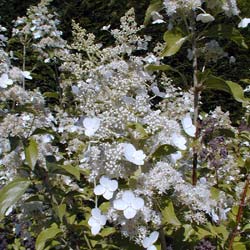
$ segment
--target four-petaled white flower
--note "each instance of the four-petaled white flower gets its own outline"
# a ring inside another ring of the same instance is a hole
[[[106,224],[107,218],[106,216],[101,214],[101,210],[99,208],[95,208],[91,210],[91,216],[88,221],[88,224],[91,228],[91,232],[93,235],[97,235],[100,231],[102,227]]]
[[[33,77],[29,74],[32,74],[28,71],[22,71],[21,73],[24,78],[29,79],[31,80],[32,78]]]
[[[2,88],[6,88],[9,86],[7,85],[11,85],[13,84],[13,80],[9,79],[8,75],[5,73],[1,75],[0,80],[0,87]]]
[[[214,21],[215,19],[213,16],[207,13],[202,13],[198,15],[197,14],[196,21],[201,21],[203,23],[208,23]]]
[[[238,25],[238,28],[245,28],[249,25],[247,24],[250,24],[250,18],[243,18]]]
[[[149,237],[145,237],[142,243],[143,247],[147,249],[148,250],[156,250],[157,248],[153,245],[157,240],[159,236],[159,233],[156,231],[155,231],[151,233]]]
[[[114,191],[116,191],[118,187],[118,182],[116,180],[112,180],[109,178],[105,176],[102,176],[100,179],[100,184],[95,187],[94,189],[94,193],[97,195],[103,195],[103,196],[105,199],[110,200],[113,196]]]
[[[85,135],[88,136],[93,136],[98,129],[99,129],[100,125],[100,119],[96,117],[90,118],[88,117],[83,120],[83,125],[85,129]]]
[[[182,136],[182,135],[175,133],[171,136],[171,141],[174,145],[175,146],[181,150],[186,150],[187,148],[185,144],[186,144],[186,140],[185,137]]]
[[[123,211],[123,213],[126,219],[129,219],[134,218],[138,210],[142,209],[144,206],[144,201],[143,199],[139,197],[135,197],[134,193],[131,191],[126,191],[122,194],[122,198],[120,199],[114,200],[114,204],[113,204],[115,209]]]
[[[144,160],[146,157],[146,156],[142,150],[136,150],[136,149],[132,144],[128,143],[123,143],[124,155],[127,160],[128,161],[133,163],[137,165],[142,165],[144,164]]]
[[[186,133],[187,134],[192,137],[195,137],[196,129],[196,127],[192,124],[192,120],[190,114],[191,113],[187,113],[182,119],[181,121],[183,128]]]

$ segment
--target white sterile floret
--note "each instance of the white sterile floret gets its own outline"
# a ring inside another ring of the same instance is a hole
[[[144,248],[146,248],[148,250],[156,250],[157,248],[153,245],[157,240],[159,236],[159,232],[155,231],[151,233],[149,237],[145,237],[142,244]]]
[[[196,127],[192,124],[192,120],[190,114],[191,113],[187,113],[182,119],[181,122],[184,130],[186,134],[187,134],[192,137],[195,137],[196,129]]]
[[[185,144],[186,144],[186,140],[185,137],[182,136],[182,135],[175,133],[171,136],[171,140],[172,144],[181,150],[186,150],[187,148]]]
[[[94,193],[97,195],[103,195],[104,198],[108,200],[110,200],[113,196],[114,191],[116,191],[118,187],[118,182],[115,180],[111,180],[109,177],[103,176],[100,179],[100,184],[95,187],[94,189]]]
[[[93,235],[97,235],[100,231],[102,227],[106,224],[107,218],[106,216],[101,214],[101,210],[99,208],[95,208],[91,210],[91,216],[88,221],[88,224],[91,228],[91,232]]]
[[[100,125],[100,119],[96,117],[92,118],[91,118],[88,117],[83,120],[83,125],[85,129],[85,135],[88,136],[93,136],[98,129],[99,129]]]
[[[238,28],[245,28],[249,25],[247,24],[250,24],[250,18],[243,18],[238,25]]]
[[[5,73],[1,75],[0,80],[0,87],[2,88],[6,88],[9,86],[7,85],[11,85],[13,84],[13,80],[9,79],[8,75]]]
[[[128,143],[123,143],[124,155],[127,161],[131,162],[137,165],[142,165],[144,164],[144,160],[146,157],[146,156],[142,150],[136,150],[136,149],[132,144]]]
[[[32,78],[33,77],[29,74],[32,74],[28,71],[22,71],[21,73],[24,78],[29,79],[31,80]]]
[[[202,13],[198,15],[197,14],[196,21],[201,21],[203,23],[208,23],[214,21],[215,19],[213,16],[207,13]]]
[[[126,191],[122,194],[122,198],[120,199],[115,200],[113,205],[115,209],[123,211],[125,218],[129,219],[134,218],[138,210],[142,209],[144,206],[144,201],[142,198],[136,197],[132,191]]]
[[[171,154],[170,153],[170,158],[172,163],[175,164],[178,160],[182,158],[182,153],[179,151],[176,152]]]

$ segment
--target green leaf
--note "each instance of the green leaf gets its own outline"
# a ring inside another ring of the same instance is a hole
[[[34,168],[38,159],[38,147],[37,143],[34,139],[30,138],[28,142],[28,146],[25,146],[25,157],[28,164],[31,169],[34,170]]]
[[[233,248],[231,249],[236,250],[247,250],[246,245],[242,242],[234,242],[233,244]]]
[[[57,224],[53,223],[50,228],[48,228],[42,231],[38,236],[36,240],[35,246],[36,250],[43,250],[47,241],[55,238],[57,234],[62,233],[61,229],[58,228]]]
[[[163,64],[165,65],[150,65],[146,66],[146,70],[153,71],[171,71],[176,73],[179,74],[179,75],[182,79],[183,83],[187,84],[185,83],[187,83],[187,79],[186,78],[181,72],[174,68],[169,65]]]
[[[241,34],[239,30],[233,27],[232,25],[228,24],[217,24],[219,25],[214,25],[209,29],[205,32],[205,36],[210,37],[218,38],[219,37],[221,38],[230,40],[237,44],[237,45],[242,47],[246,49],[248,49],[248,47],[246,43],[245,42],[244,38]]]
[[[78,167],[70,165],[62,165],[61,167],[67,172],[72,175],[78,180],[80,180],[80,169]]]
[[[165,145],[160,145],[155,151],[152,155],[152,158],[162,158],[160,157],[165,156],[176,152],[177,150],[174,146],[167,144],[163,144]]]
[[[44,97],[50,98],[59,99],[59,94],[56,92],[45,92],[43,93]]]
[[[170,200],[167,204],[167,206],[163,209],[162,213],[163,219],[163,223],[170,224],[177,227],[182,225],[181,224],[181,223],[176,216],[174,209],[173,203]]]
[[[128,128],[131,128],[135,130],[139,133],[140,137],[137,138],[139,139],[145,139],[149,136],[148,135],[144,128],[142,124],[138,123],[129,123],[128,126]]]
[[[249,102],[250,98],[246,98],[244,95],[244,92],[241,86],[238,84],[234,82],[230,81],[226,81],[221,78],[217,77],[211,75],[206,79],[204,83],[206,88],[208,89],[212,89],[219,90],[226,92],[232,95],[235,100],[239,102],[244,103]]]
[[[30,181],[25,179],[16,179],[9,183],[0,190],[0,218],[1,220],[4,216],[7,210],[18,201],[25,192],[30,184]]]
[[[192,226],[188,224],[184,224],[186,225],[183,225],[185,231],[184,232],[184,237],[185,235],[184,241],[190,240],[191,236],[192,235],[196,232],[195,231],[192,227]]]
[[[170,31],[166,31],[163,38],[166,43],[166,45],[162,52],[161,56],[163,57],[167,56],[167,57],[171,56],[175,54],[179,51],[181,47],[188,38],[188,36],[183,37],[183,35],[177,30],[172,30]]]
[[[102,237],[106,237],[111,235],[115,233],[116,231],[117,230],[113,227],[107,227],[109,228],[104,228],[100,233],[100,234]]]
[[[160,0],[151,0],[150,3],[150,4],[146,11],[144,21],[144,25],[148,25],[151,19],[151,14],[153,11],[157,11],[158,12],[162,7],[162,1]]]

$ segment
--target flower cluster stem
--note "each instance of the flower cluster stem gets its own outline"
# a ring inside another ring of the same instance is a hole
[[[246,180],[245,183],[243,191],[241,195],[241,198],[238,211],[236,218],[236,224],[234,228],[229,237],[229,244],[228,249],[231,250],[233,249],[233,246],[234,240],[237,235],[239,230],[238,228],[242,218],[245,205],[245,203],[248,187],[249,189],[249,182],[250,176],[248,175]]]

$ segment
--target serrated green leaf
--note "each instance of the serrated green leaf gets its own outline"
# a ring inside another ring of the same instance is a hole
[[[242,231],[250,230],[250,223],[248,224],[246,224],[242,229]]]
[[[167,206],[162,210],[163,222],[165,224],[170,224],[177,227],[182,225],[181,224],[181,223],[176,216],[174,209],[173,203],[170,200],[167,204]]]
[[[165,47],[162,52],[161,55],[163,57],[167,56],[168,57],[173,55],[177,53],[180,49],[184,43],[188,38],[188,36],[184,36],[177,30],[173,30],[169,31],[166,31],[163,38],[166,43]]]
[[[144,21],[144,25],[150,24],[149,23],[151,19],[151,14],[153,11],[157,11],[158,12],[162,7],[162,1],[160,0],[151,0],[150,3],[150,4],[146,11]]]
[[[0,218],[1,220],[4,216],[7,210],[19,200],[25,192],[29,186],[30,185],[30,181],[25,179],[16,179],[9,183],[0,190]]]
[[[32,138],[30,138],[28,142],[28,146],[25,146],[25,158],[29,166],[33,171],[34,169],[34,168],[38,159],[38,146],[36,141]]]
[[[47,241],[53,239],[60,233],[62,233],[61,229],[58,228],[57,224],[53,223],[50,228],[48,228],[42,231],[38,236],[36,240],[35,246],[36,250],[43,250],[45,247]]]

